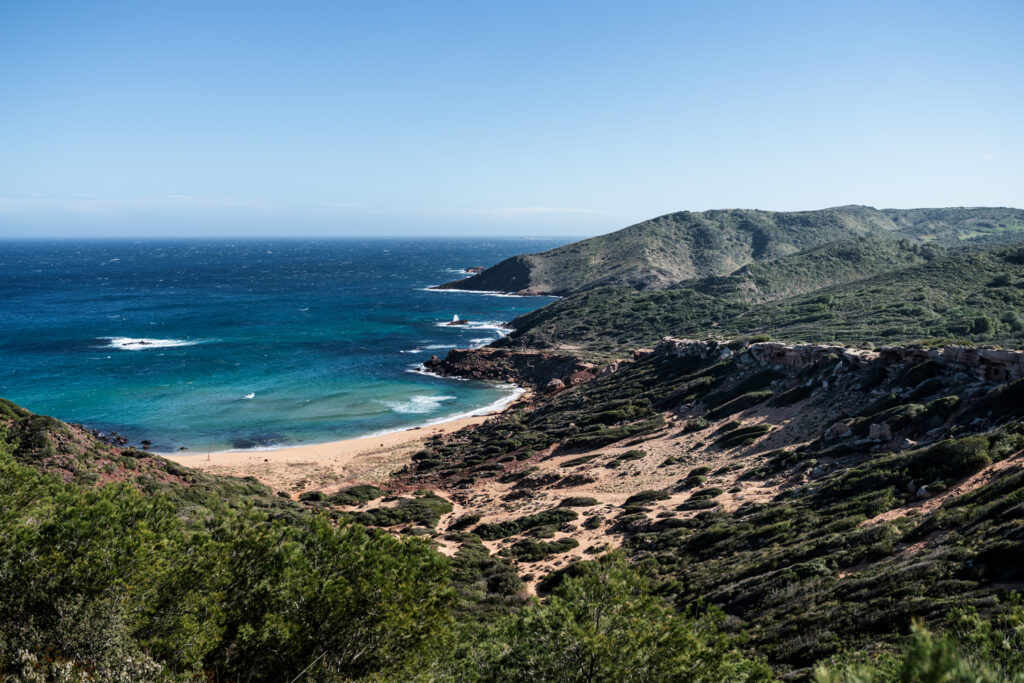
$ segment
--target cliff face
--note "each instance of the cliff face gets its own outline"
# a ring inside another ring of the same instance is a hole
[[[1016,350],[975,348],[961,345],[948,345],[937,349],[912,346],[892,346],[869,351],[840,346],[816,344],[787,344],[775,342],[749,343],[745,352],[764,366],[778,366],[798,370],[815,366],[826,359],[839,360],[849,366],[863,368],[877,361],[884,365],[933,363],[951,373],[962,372],[987,382],[1015,381],[1024,378],[1024,351]],[[722,347],[716,342],[667,338],[649,353],[672,357],[695,357],[706,358]]]

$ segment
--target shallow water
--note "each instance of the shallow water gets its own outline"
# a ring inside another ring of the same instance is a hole
[[[551,301],[546,297],[509,297],[474,293],[425,290],[428,286],[460,277],[464,266],[491,265],[511,255],[550,248],[569,240],[237,240],[233,241],[59,242],[0,242],[0,395],[37,412],[125,435],[136,442],[148,438],[157,450],[249,448],[315,443],[405,427],[475,411],[509,396],[510,388],[417,374],[414,369],[432,355],[443,356],[449,348],[485,345],[502,334],[502,323]],[[446,326],[455,314],[470,322],[463,326]]]

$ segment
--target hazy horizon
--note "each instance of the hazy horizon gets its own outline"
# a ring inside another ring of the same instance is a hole
[[[605,3],[486,5],[465,3],[369,5],[186,2],[163,6],[46,2],[0,5],[0,238],[352,237],[579,237],[603,234],[671,211],[737,208],[796,211],[859,204],[883,208],[1024,205],[1024,126],[1020,126],[1024,57],[1015,34],[1024,21],[1024,4],[995,0],[981,4],[868,2],[844,7],[809,2],[708,4],[659,2],[629,7]]]

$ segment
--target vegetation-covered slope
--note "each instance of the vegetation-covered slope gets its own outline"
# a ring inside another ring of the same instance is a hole
[[[756,649],[781,669],[804,675],[823,658],[876,654],[897,643],[916,617],[941,628],[993,618],[1013,629],[1021,551],[1019,507],[1024,498],[1023,380],[980,379],[969,355],[959,359],[921,349],[847,355],[840,346],[788,349],[776,344],[713,343],[666,345],[644,359],[496,419],[473,431],[438,439],[418,457],[408,476],[417,484],[443,488],[479,512],[469,532],[497,542],[506,554],[533,571],[539,559],[525,549],[544,527],[561,547],[576,538],[591,550],[603,543],[622,544],[640,566],[648,567],[680,608],[709,600],[745,625]],[[482,490],[503,506],[522,509],[514,524],[490,524]],[[548,590],[579,569],[570,562],[540,583]],[[567,505],[587,505],[576,514],[553,515]]]
[[[571,296],[512,321],[516,332],[499,344],[516,347],[576,347],[599,354],[620,354],[630,347],[650,347],[665,335],[684,337],[763,335],[790,341],[836,341],[846,343],[891,343],[941,337],[1012,346],[1024,345],[1024,246],[954,253],[943,257],[928,249],[907,244],[839,243],[770,262],[754,264],[733,277],[686,281],[674,289],[641,293],[626,287],[602,288]]]
[[[613,233],[566,245],[546,252],[513,257],[474,276],[441,286],[451,288],[565,295],[602,286],[623,285],[638,289],[662,289],[680,281],[701,277],[730,275],[744,265],[779,257],[838,240],[861,236],[895,236],[947,245],[975,245],[1011,239],[1024,229],[1024,210],[994,208],[897,210],[880,211],[869,207],[851,206],[804,212],[774,212],[740,209],[674,213],[643,222]]]
[[[338,496],[334,506],[313,495],[304,507],[279,498],[258,483],[199,474],[158,457],[105,444],[82,430],[2,401],[0,419],[0,676],[9,681],[145,681],[560,680],[580,673],[579,655],[617,680],[768,680],[771,669],[743,653],[741,640],[723,631],[720,612],[679,613],[620,557],[609,556],[560,587],[548,605],[533,604],[520,594],[521,582],[472,538],[449,560],[416,534],[403,535],[365,528],[337,508],[381,497],[381,490],[362,486]],[[369,525],[424,529],[437,521],[427,513],[444,504],[402,505],[404,501],[438,497],[420,494],[361,517]],[[590,618],[597,605],[607,612],[603,620]],[[574,650],[551,645],[572,640]]]

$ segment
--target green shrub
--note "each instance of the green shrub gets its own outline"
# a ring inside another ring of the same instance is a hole
[[[349,506],[361,505],[369,501],[382,497],[387,494],[382,490],[372,485],[358,485],[339,491],[329,496],[327,500],[334,505]]]
[[[564,499],[560,502],[558,507],[587,507],[601,504],[596,498],[583,496],[577,496],[575,497],[569,497]]]
[[[764,390],[746,393],[708,412],[706,418],[713,421],[723,418],[750,408],[759,404],[772,397],[774,393],[770,390]]]
[[[535,527],[562,523],[575,520],[579,516],[576,512],[563,508],[557,508],[498,523],[483,524],[476,527],[472,532],[484,540],[496,540],[517,534]]]
[[[482,516],[482,515],[475,513],[460,516],[449,525],[449,529],[458,531],[463,530],[479,522]]]
[[[641,505],[651,502],[669,499],[671,497],[667,492],[659,490],[645,490],[631,496],[626,499],[622,506]]]

